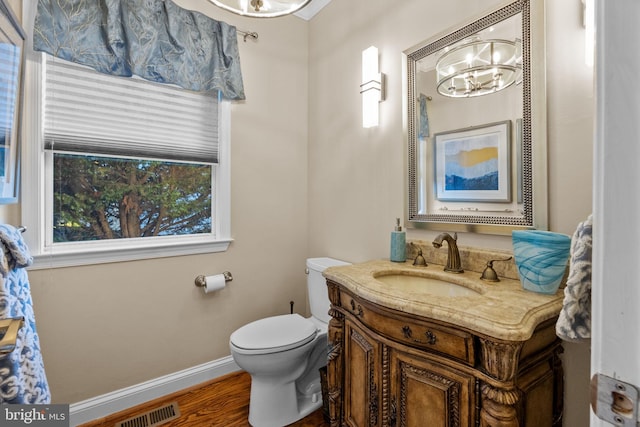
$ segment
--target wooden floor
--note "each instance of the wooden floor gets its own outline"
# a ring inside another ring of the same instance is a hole
[[[161,425],[165,427],[249,427],[248,419],[250,386],[250,375],[244,372],[230,374],[195,387],[190,389],[184,390],[107,417],[84,424],[78,427],[113,427],[115,423],[123,421],[171,402],[178,402],[181,417]],[[329,427],[322,416],[322,408],[290,426],[296,427]]]

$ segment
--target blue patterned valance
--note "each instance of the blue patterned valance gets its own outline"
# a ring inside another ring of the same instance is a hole
[[[70,61],[89,66],[101,72],[119,76],[130,76],[134,74],[150,81],[175,84],[186,89],[197,91],[220,91],[224,98],[234,100],[245,99],[239,57],[235,27],[212,19],[202,14],[180,8],[169,0],[39,0],[34,31],[34,49]]]

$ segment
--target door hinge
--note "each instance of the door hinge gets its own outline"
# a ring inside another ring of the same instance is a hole
[[[595,374],[591,380],[591,406],[593,411],[599,418],[616,426],[631,427],[637,427],[638,423],[638,398],[639,394],[637,386],[600,374]]]

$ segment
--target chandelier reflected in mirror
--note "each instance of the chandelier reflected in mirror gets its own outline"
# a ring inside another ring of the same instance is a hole
[[[234,13],[245,16],[258,17],[275,17],[282,16],[294,13],[302,8],[311,2],[311,0],[208,0],[217,6]]]
[[[522,78],[522,49],[520,40],[511,41],[502,39],[484,40],[475,38],[467,40],[459,45],[451,47],[436,62],[437,92],[448,97],[463,98],[474,97],[493,93],[507,88],[515,83],[520,83]]]

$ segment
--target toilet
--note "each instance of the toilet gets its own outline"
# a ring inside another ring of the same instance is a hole
[[[322,273],[327,268],[332,266],[347,265],[348,263],[330,258],[311,258],[306,261],[308,271],[307,284],[311,317],[305,318],[296,313],[269,317],[258,320],[241,327],[230,335],[230,348],[232,356],[238,366],[249,373],[251,377],[251,390],[249,410],[249,423],[254,427],[280,427],[293,423],[321,407],[322,403],[322,395],[319,369],[327,364],[328,343],[327,336],[330,303],[326,283]]]

